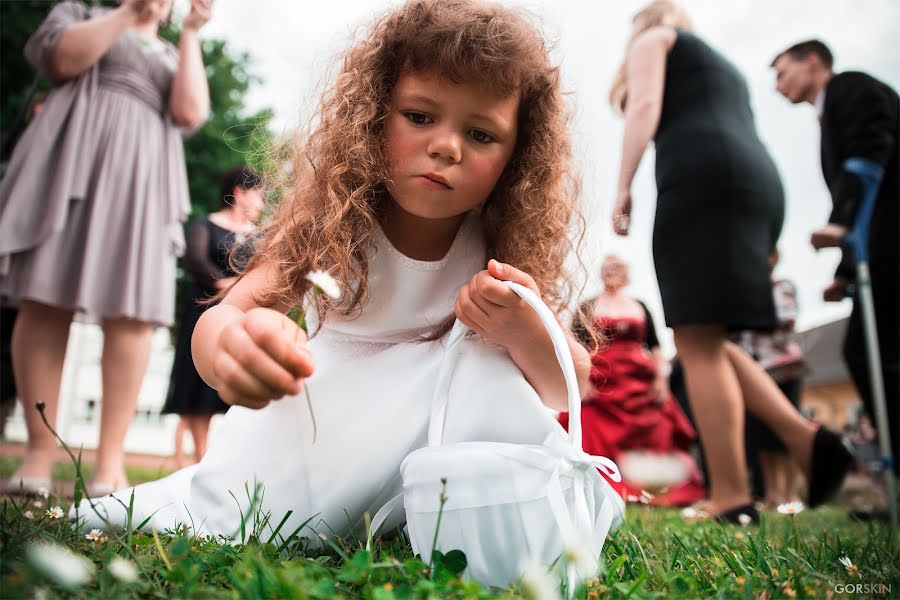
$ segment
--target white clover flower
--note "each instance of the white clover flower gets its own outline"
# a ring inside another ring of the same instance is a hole
[[[38,508],[42,508],[44,505],[42,501],[38,500],[34,500],[32,504],[33,507]]]
[[[46,515],[53,519],[61,519],[65,514],[60,506],[56,506],[46,511]]]
[[[752,517],[744,513],[738,514],[738,521],[740,525],[745,527],[752,523]]]
[[[62,587],[71,590],[86,584],[93,580],[94,566],[90,560],[59,545],[50,543],[37,543],[29,546],[26,550],[26,554],[29,564],[35,569]]]
[[[47,488],[41,487],[37,489],[37,494],[45,499],[49,499],[49,491]]]
[[[846,556],[841,556],[839,559],[840,564],[847,570],[847,573],[851,575],[856,573],[858,571],[858,567],[852,563],[852,561]]]
[[[23,516],[27,519],[32,520],[34,519],[34,514],[31,510],[27,510],[23,512]]]
[[[317,270],[311,272],[306,275],[306,279],[310,281],[316,288],[330,297],[335,300],[341,299],[341,290],[336,280],[326,271]]]
[[[698,516],[698,511],[692,507],[689,506],[682,509],[680,515],[681,513],[682,518],[687,519],[696,519]]]
[[[114,578],[123,583],[132,583],[138,580],[138,571],[136,566],[132,561],[118,557],[114,557],[110,562],[107,568]]]
[[[792,516],[797,514],[801,512],[805,507],[804,503],[799,501],[795,501],[793,502],[785,503],[778,506],[777,509],[778,513]]]
[[[533,600],[560,600],[559,587],[558,582],[549,574],[544,566],[531,562],[526,564],[522,576],[522,583],[527,597]]]

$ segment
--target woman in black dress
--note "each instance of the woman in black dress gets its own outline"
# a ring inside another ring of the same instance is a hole
[[[236,274],[232,268],[233,260],[239,263],[250,258],[252,248],[250,237],[264,205],[260,179],[257,174],[245,167],[235,167],[224,173],[221,182],[222,208],[218,211],[195,219],[189,224],[184,267],[192,276],[193,282],[186,298],[178,331],[167,401],[161,412],[181,415],[175,441],[175,461],[180,468],[183,461],[182,442],[185,430],[190,430],[194,444],[196,461],[200,460],[205,452],[208,430],[212,415],[225,412],[228,407],[219,397],[216,391],[205,384],[195,369],[191,353],[191,339],[194,328],[202,313],[209,305],[204,302],[232,284]],[[236,247],[234,258],[231,251]]]
[[[776,167],[756,133],[747,86],[742,76],[726,59],[689,31],[690,23],[682,9],[668,0],[657,0],[634,16],[634,31],[610,99],[625,115],[624,139],[613,225],[618,234],[627,235],[630,222],[632,179],[649,142],[656,142],[657,209],[653,235],[653,254],[667,325],[673,328],[677,349],[685,370],[688,391],[709,468],[710,501],[705,510],[712,516],[737,522],[742,514],[758,519],[750,497],[743,444],[744,407],[769,424],[809,475],[808,503],[814,507],[838,491],[851,459],[838,436],[809,422],[798,413],[768,375],[747,354],[728,341],[728,332],[737,329],[773,329],[775,316],[767,261],[777,242],[784,214],[783,190]]]

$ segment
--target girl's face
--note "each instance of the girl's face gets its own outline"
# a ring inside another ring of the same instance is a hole
[[[423,72],[418,73],[404,72],[399,78],[394,88],[385,128],[386,152],[389,165],[387,188],[398,207],[411,215],[425,219],[446,219],[460,216],[481,204],[491,193],[513,153],[517,136],[518,94],[503,98],[494,95],[477,85],[469,83],[455,83],[435,73]]]

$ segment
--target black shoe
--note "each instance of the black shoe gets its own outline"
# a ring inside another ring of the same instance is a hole
[[[847,473],[854,463],[854,458],[852,454],[843,443],[840,436],[821,425],[816,432],[813,443],[810,472],[808,482],[807,506],[814,508],[834,497],[840,489]]]
[[[862,521],[871,521],[890,522],[890,515],[888,509],[874,509],[870,510],[857,509],[850,511],[850,517]]]
[[[724,512],[715,517],[716,521],[723,523],[727,522],[732,524],[744,526],[752,524],[758,526],[760,519],[759,513],[753,503],[739,506]]]

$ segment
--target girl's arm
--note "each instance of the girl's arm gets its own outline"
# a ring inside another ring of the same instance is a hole
[[[179,41],[179,60],[177,69],[173,79],[169,99],[169,109],[172,119],[177,125],[191,129],[198,127],[206,120],[210,106],[210,99],[207,79],[203,63],[199,39],[199,30],[209,20],[211,11],[211,0],[192,0],[192,9],[184,21]]]
[[[143,4],[134,0],[127,0],[118,7],[94,18],[68,25],[60,36],[59,41],[50,61],[49,76],[55,80],[64,80],[73,78],[88,70],[101,59],[104,54],[112,47],[126,29],[138,21]]]
[[[515,281],[539,294],[535,281],[527,274],[511,266],[491,260],[486,271],[479,272],[467,285],[462,287],[458,296],[455,309],[456,315],[463,323],[486,339],[505,348],[546,406],[563,411],[568,409],[566,383],[556,357],[552,342],[540,319],[531,307],[514,292],[499,282],[504,281]],[[587,351],[572,334],[567,332],[566,337],[573,356],[580,395],[584,396],[589,390],[590,357]]]
[[[613,226],[617,234],[624,235],[628,234],[631,206],[631,184],[647,147],[656,133],[662,110],[667,55],[674,43],[677,35],[673,29],[666,27],[657,27],[644,32],[634,42],[628,52],[626,60],[627,90],[622,150],[619,170],[616,207],[613,216]]]
[[[221,303],[205,311],[198,321],[192,336],[192,355],[198,372],[207,384],[218,390],[220,396],[226,403],[261,409],[271,401],[300,391],[302,379],[311,375],[313,370],[312,356],[306,346],[306,334],[285,315],[289,307],[283,304],[267,308],[259,306],[254,299],[260,291],[268,287],[275,274],[273,265],[262,265],[249,272],[233,286]]]

